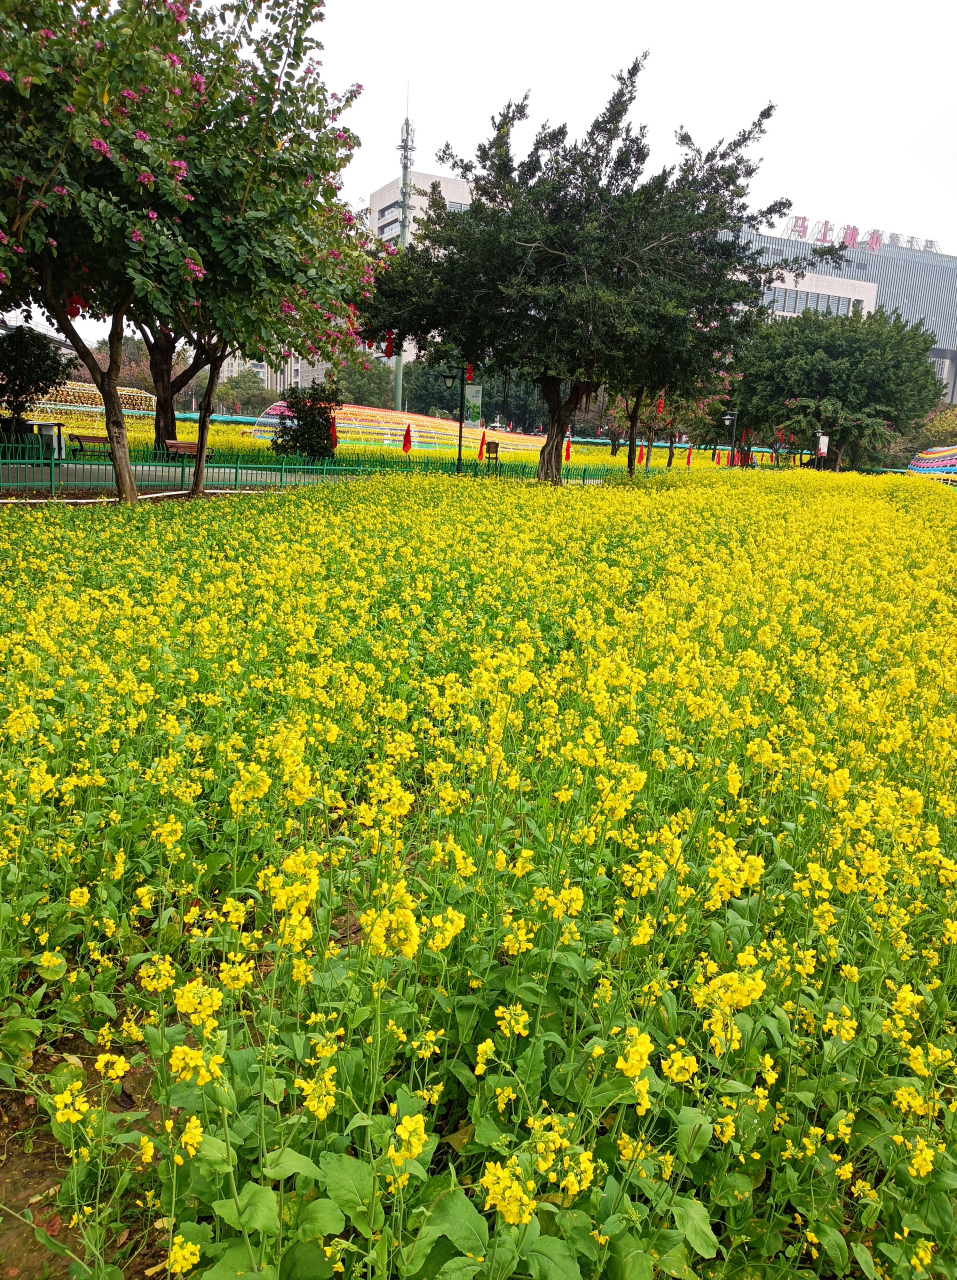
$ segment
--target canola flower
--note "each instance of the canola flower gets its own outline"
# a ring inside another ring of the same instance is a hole
[[[59,1194],[92,1261],[111,1224],[161,1212],[172,1274],[314,1266],[397,1275],[418,1247],[483,1279],[548,1271],[597,1280],[633,1262],[638,1274],[790,1274],[947,1275],[957,1263],[950,1202],[954,1180],[957,923],[957,583],[955,494],[911,479],[722,473],[696,460],[690,474],[654,475],[646,486],[565,491],[401,476],[197,506],[9,511],[0,538],[0,859],[10,971],[2,1067],[26,1071],[34,1036],[84,1035],[91,1048],[83,1080],[69,1062],[32,1086],[70,1160]],[[111,1095],[134,1069],[159,1110],[129,1130]],[[459,1214],[475,1247],[419,1230]]]

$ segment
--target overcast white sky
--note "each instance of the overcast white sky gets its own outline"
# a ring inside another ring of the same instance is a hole
[[[437,0],[326,1],[324,71],[331,88],[359,81],[365,92],[346,118],[363,143],[347,171],[344,194],[357,205],[399,172],[397,146],[408,86],[416,143],[415,167],[436,173],[435,152],[448,139],[460,155],[473,155],[476,141],[487,135],[489,118],[506,101],[531,90],[531,122],[567,122],[576,134],[585,128],[610,93],[611,74],[647,48],[651,52],[635,109],[635,120],[648,123],[652,168],[674,160],[673,131],[683,123],[700,144],[737,132],[770,100],[778,106],[759,154],[765,158],[754,192],[762,204],[781,194],[793,200],[793,212],[821,219],[936,239],[946,253],[957,254],[957,104],[951,67],[957,42],[957,6],[950,0],[848,2],[817,0],[683,0],[651,4],[617,0],[489,0],[476,5]]]
[[[545,119],[583,131],[611,93],[613,73],[646,49],[650,51],[633,118],[649,125],[650,170],[675,160],[674,131],[683,124],[701,145],[734,134],[770,100],[778,107],[758,153],[764,160],[754,188],[755,204],[786,195],[811,224],[823,220],[938,240],[945,253],[957,254],[957,101],[951,66],[957,43],[957,7],[952,0],[825,2],[821,0],[683,0],[652,4],[613,0],[485,0],[476,6],[440,0],[328,0],[322,27],[324,77],[333,90],[358,81],[365,89],[345,118],[363,142],[345,173],[344,196],[358,207],[400,171],[397,147],[408,93],[416,143],[415,168],[440,173],[433,157],[445,140],[466,157],[489,131],[489,119],[507,100],[531,91],[530,118],[523,141]],[[90,337],[100,337],[105,327],[88,323]]]

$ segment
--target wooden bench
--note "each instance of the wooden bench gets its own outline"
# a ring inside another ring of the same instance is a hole
[[[105,437],[83,434],[71,433],[67,436],[69,443],[77,449],[80,453],[95,452],[105,453],[109,457],[109,439]]]
[[[192,441],[166,440],[165,444],[166,452],[175,458],[184,457],[190,457],[195,458],[197,453],[198,442]],[[213,451],[207,447],[206,456],[207,463],[213,457]]]

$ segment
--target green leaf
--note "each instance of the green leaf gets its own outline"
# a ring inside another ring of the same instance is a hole
[[[695,1163],[705,1151],[713,1135],[713,1127],[704,1114],[692,1108],[682,1108],[678,1118],[678,1130],[677,1153],[678,1159],[690,1165]]]
[[[527,1252],[526,1258],[535,1280],[582,1280],[577,1258],[566,1240],[553,1236],[540,1236]]]
[[[448,1260],[438,1271],[436,1280],[468,1280],[484,1267],[484,1263],[463,1257],[455,1257]]]
[[[307,1204],[300,1213],[297,1222],[296,1234],[299,1240],[313,1240],[324,1235],[339,1235],[345,1227],[345,1217],[341,1210],[332,1200],[320,1198]]]
[[[320,1166],[326,1181],[327,1192],[360,1233],[367,1238],[371,1238],[373,1230],[378,1230],[384,1222],[384,1213],[380,1202],[375,1198],[373,1177],[371,1167],[351,1157],[326,1151],[321,1154]]]
[[[518,1253],[515,1241],[511,1233],[506,1230],[500,1230],[496,1235],[490,1247],[489,1257],[494,1260],[490,1262],[489,1280],[508,1280],[515,1270],[518,1264]]]
[[[630,1233],[625,1233],[610,1242],[608,1269],[610,1280],[653,1280],[653,1264],[642,1243]]]
[[[236,1163],[236,1155],[228,1149],[225,1142],[207,1133],[203,1137],[199,1146],[196,1159],[213,1173],[227,1173]]]
[[[658,1269],[675,1280],[697,1280],[695,1272],[690,1268],[686,1250],[684,1244],[679,1244],[660,1256],[656,1261]]]
[[[578,1255],[582,1255],[593,1261],[597,1261],[598,1253],[596,1242],[591,1236],[592,1222],[589,1215],[580,1210],[560,1210],[556,1217],[556,1223],[562,1235]]]
[[[203,1280],[234,1280],[247,1275],[251,1275],[248,1252],[244,1244],[231,1246],[216,1262],[211,1268],[203,1273]]]
[[[293,1150],[288,1149],[269,1153],[262,1165],[262,1175],[269,1180],[282,1180],[294,1174],[303,1174],[316,1179],[321,1178],[321,1170],[311,1159]]]
[[[278,1235],[279,1229],[278,1201],[275,1191],[253,1182],[247,1182],[238,1194],[238,1205],[232,1198],[212,1202],[213,1211],[236,1230],[257,1231],[267,1235]]]
[[[864,1244],[856,1241],[850,1245],[855,1258],[862,1271],[868,1280],[876,1280],[876,1272],[873,1258],[871,1254]]]
[[[326,1257],[323,1247],[313,1240],[297,1242],[284,1252],[281,1263],[279,1280],[329,1280],[333,1275],[333,1265],[331,1260]]]
[[[710,1220],[706,1206],[698,1200],[685,1197],[675,1197],[671,1207],[677,1229],[683,1233],[687,1242],[697,1253],[706,1258],[716,1257],[718,1242],[710,1226]]]
[[[488,1224],[462,1190],[456,1190],[438,1200],[427,1222],[427,1229],[435,1231],[436,1235],[445,1235],[464,1253],[475,1255],[485,1255],[488,1244]]]
[[[833,1264],[840,1274],[846,1273],[849,1261],[847,1244],[840,1232],[833,1227],[816,1221],[810,1229],[817,1235]]]

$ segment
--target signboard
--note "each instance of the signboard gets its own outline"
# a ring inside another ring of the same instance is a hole
[[[827,455],[829,443],[829,437],[826,435],[821,435],[818,439],[818,446],[817,455],[819,458]]]
[[[464,422],[479,424],[481,416],[481,404],[482,388],[480,384],[471,383],[465,385],[465,411]]]
[[[871,229],[865,232],[853,224],[846,224],[838,230],[837,224],[826,219],[815,222],[812,227],[807,217],[795,215],[788,220],[783,234],[786,238],[820,246],[831,245],[853,249],[865,249],[872,252],[877,252],[886,247],[935,252],[941,252],[938,241],[895,232],[885,233],[878,229]]]

